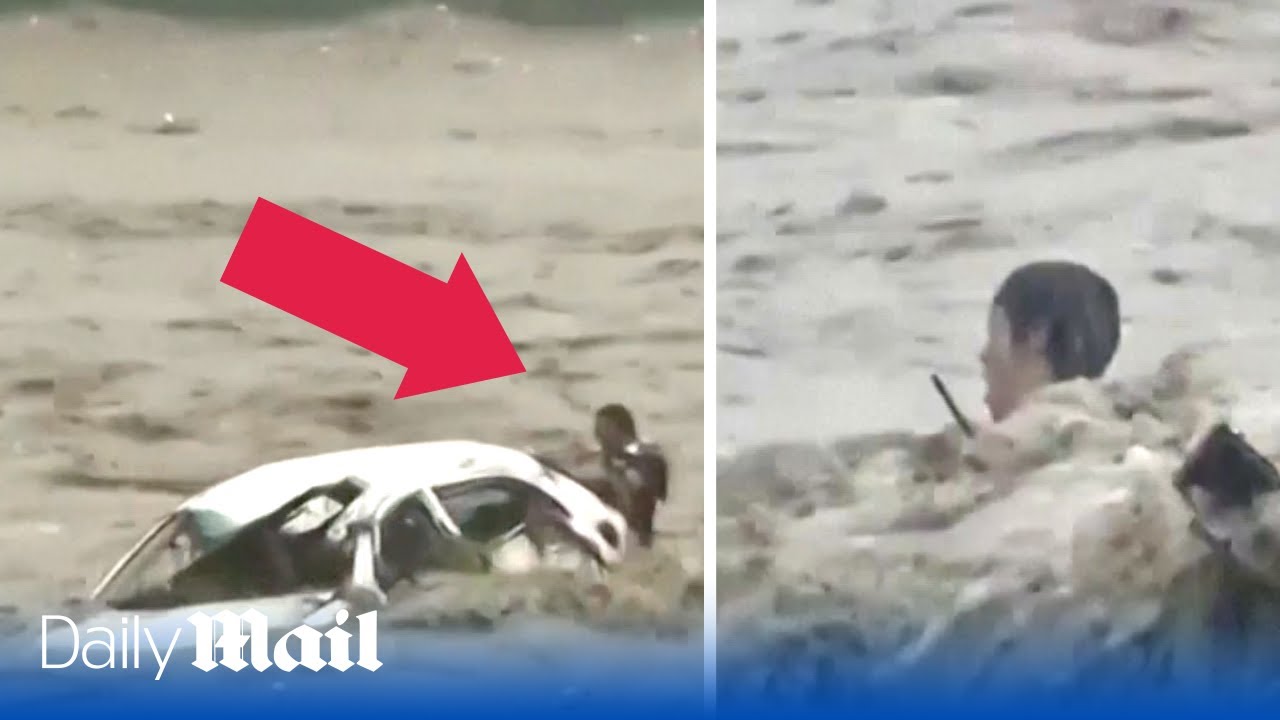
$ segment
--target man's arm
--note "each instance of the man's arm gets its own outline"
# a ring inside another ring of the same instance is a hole
[[[571,478],[588,489],[602,501],[620,512],[625,512],[625,497],[621,497],[616,483],[608,472],[603,472],[599,475],[585,476],[580,473],[571,473],[560,464],[545,455],[537,453],[530,453],[534,458],[544,465],[561,474]]]
[[[666,459],[659,448],[646,448],[643,452],[635,456],[633,467],[640,476],[642,483],[657,500],[666,502],[668,498],[669,485],[668,477],[669,467]]]

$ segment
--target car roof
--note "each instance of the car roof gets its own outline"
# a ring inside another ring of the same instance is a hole
[[[474,441],[450,440],[361,448],[288,459],[262,465],[213,486],[184,502],[178,510],[217,513],[237,525],[249,523],[272,512],[310,489],[355,477],[368,485],[370,491],[377,494],[392,494],[410,488],[432,488],[482,477],[501,475],[536,483],[543,470],[541,464],[529,454],[511,448]]]

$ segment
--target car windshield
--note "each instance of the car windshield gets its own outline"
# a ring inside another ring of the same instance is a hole
[[[179,511],[185,517],[189,533],[196,542],[199,550],[197,554],[191,558],[192,563],[201,555],[214,550],[232,537],[242,526],[224,514],[212,510],[200,509],[196,510]]]
[[[234,534],[236,527],[227,517],[211,512],[193,512],[181,510],[171,515],[154,528],[117,567],[99,590],[100,599],[114,607],[129,604],[148,605],[148,599],[166,592],[172,577],[221,544]]]

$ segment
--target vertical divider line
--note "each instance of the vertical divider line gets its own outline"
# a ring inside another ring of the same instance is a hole
[[[704,127],[703,140],[704,166],[704,213],[703,234],[704,256],[704,435],[703,443],[704,485],[703,497],[704,589],[704,690],[707,713],[714,713],[716,705],[717,683],[716,522],[717,513],[716,472],[717,425],[716,360],[716,217],[716,166],[716,84],[717,65],[716,0],[704,0],[702,32],[704,63],[703,98]]]

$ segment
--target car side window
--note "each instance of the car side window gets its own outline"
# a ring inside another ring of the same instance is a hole
[[[334,498],[326,495],[317,495],[304,503],[286,517],[279,530],[286,535],[300,535],[316,530],[335,517],[345,509],[346,505]]]
[[[346,509],[364,490],[363,484],[358,482],[356,478],[347,478],[335,484],[312,491],[309,497],[292,509],[281,521],[279,531],[286,536],[299,536],[314,532],[332,521]]]
[[[511,478],[496,477],[472,480],[437,488],[436,494],[449,517],[467,539],[482,543],[491,541],[506,535],[523,525],[527,514],[529,495],[528,489]]]

